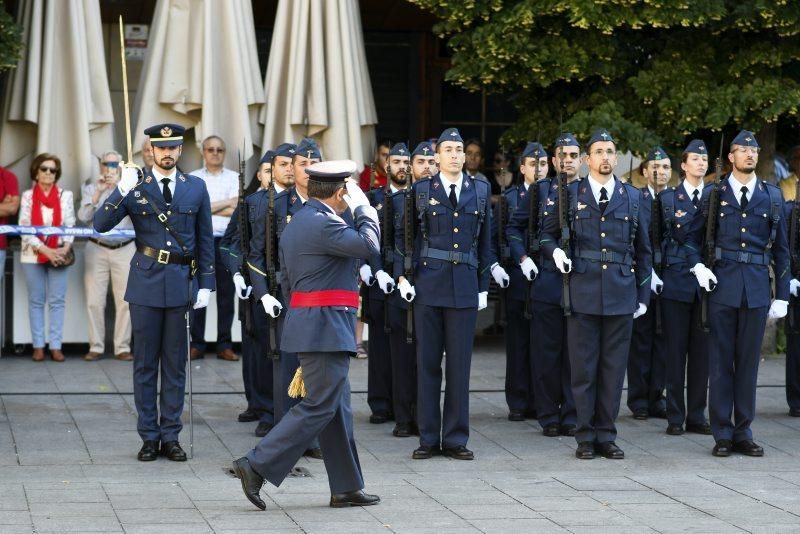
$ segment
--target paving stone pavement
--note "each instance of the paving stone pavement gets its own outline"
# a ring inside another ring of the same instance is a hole
[[[369,425],[366,401],[366,361],[352,361],[351,373],[356,437],[368,491],[380,495],[383,503],[373,507],[331,510],[327,505],[329,494],[323,461],[301,459],[312,477],[288,479],[280,488],[265,485],[266,512],[258,511],[244,498],[237,480],[227,477],[223,469],[255,444],[254,423],[236,423],[236,414],[244,408],[240,364],[208,359],[194,362],[195,437],[194,458],[186,463],[157,462],[139,463],[134,456],[141,444],[135,429],[130,363],[106,359],[89,364],[76,356],[63,363],[34,363],[23,357],[0,358],[0,533],[89,532],[167,533],[240,532],[432,532],[504,532],[640,533],[644,532],[765,533],[800,532],[800,419],[788,417],[783,388],[785,367],[782,359],[762,360],[754,435],[767,451],[764,458],[731,457],[723,460],[710,456],[713,440],[708,436],[666,436],[664,420],[634,421],[622,403],[618,444],[626,451],[626,461],[576,461],[573,438],[544,438],[536,421],[509,423],[502,391],[505,365],[501,346],[494,340],[477,346],[472,372],[470,448],[476,452],[475,462],[436,458],[422,462],[409,459],[417,440],[393,438],[391,424]],[[187,447],[188,428],[180,436]]]

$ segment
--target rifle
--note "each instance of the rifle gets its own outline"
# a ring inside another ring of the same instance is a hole
[[[270,291],[277,295],[278,289],[278,284],[276,272],[276,238],[275,217],[275,190],[274,186],[271,182],[267,190],[268,202],[265,225],[265,260],[267,276],[267,283]],[[270,331],[268,353],[269,358],[276,360],[280,358],[280,352],[277,346],[277,319],[269,318]]]
[[[404,194],[404,252],[403,275],[409,284],[413,285],[413,266],[412,261],[414,249],[414,195],[411,184],[407,184]],[[414,324],[413,319],[413,305],[409,301],[406,316],[406,343],[409,344],[413,343]]]
[[[558,178],[558,203],[557,207],[558,213],[560,233],[559,242],[559,248],[566,253],[570,252],[571,232],[571,219],[569,211],[568,184],[568,177],[563,171],[563,162],[561,162]],[[564,312],[564,316],[567,317],[571,315],[570,277],[570,272],[561,274],[562,282],[562,305]]]
[[[663,270],[662,235],[661,206],[657,191],[658,186],[656,172],[654,169],[654,193],[651,205],[651,213],[650,236],[653,255],[653,271],[661,278]],[[661,303],[659,295],[655,294],[653,297],[653,304],[655,308],[655,333],[660,336],[663,332]]]
[[[793,203],[792,215],[790,223],[789,245],[790,259],[790,267],[793,279],[800,279],[800,250],[798,250],[800,236],[797,235],[800,230],[800,180],[796,183],[795,197]],[[790,332],[794,333],[798,333],[798,328],[795,311],[798,298],[790,295],[787,320]]]
[[[393,272],[394,254],[394,245],[393,232],[394,228],[393,205],[391,194],[391,178],[387,175],[387,182],[384,191],[382,230],[382,237],[383,244],[382,251],[384,271],[388,273]],[[384,323],[384,332],[388,334],[391,333],[391,328],[389,316],[389,298],[387,294],[383,307]],[[410,167],[407,170],[408,179],[410,180]]]
[[[534,262],[539,250],[539,219],[538,215],[539,211],[538,207],[539,201],[538,194],[539,184],[538,186],[539,149],[534,152],[535,163],[534,174],[534,181],[529,188],[528,207],[527,248],[527,256]],[[530,295],[532,288],[533,280],[528,280],[526,294],[524,300],[524,319],[532,319],[530,307]]]
[[[239,159],[239,174],[238,223],[240,235],[240,251],[242,258],[247,258],[250,246],[250,233],[248,224],[247,207],[245,201],[245,191],[244,178],[246,162],[241,157],[241,150],[238,155]],[[241,302],[241,309],[242,323],[246,334],[252,337],[254,332],[253,325],[253,312],[250,299]],[[250,286],[250,280],[249,269],[240,269],[246,285]]]
[[[715,162],[715,175],[708,199],[708,204],[706,218],[705,236],[703,250],[703,265],[712,270],[715,262],[715,245],[717,221],[720,205],[720,197],[719,190],[722,171],[722,154],[724,147],[724,135],[721,135],[720,148],[718,156]],[[701,291],[700,326],[705,333],[710,331],[708,312],[708,307],[709,291]],[[709,286],[712,290],[714,287],[711,281]]]
[[[502,190],[498,198],[497,208],[498,212],[497,223],[497,243],[499,254],[499,263],[503,266],[507,265],[511,257],[510,248],[505,238],[505,229],[508,219],[508,203]],[[498,293],[498,315],[497,324],[504,327],[507,323],[505,309],[506,301],[506,291],[500,286]]]

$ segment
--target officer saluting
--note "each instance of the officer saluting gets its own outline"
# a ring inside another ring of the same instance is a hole
[[[542,245],[563,274],[571,270],[570,283],[572,313],[568,319],[568,342],[572,387],[577,415],[576,440],[578,444],[575,456],[580,459],[593,459],[596,453],[610,459],[624,459],[624,452],[615,444],[616,434],[615,420],[618,415],[632,328],[633,319],[645,313],[650,294],[651,250],[646,230],[648,222],[640,217],[641,192],[631,185],[622,183],[612,172],[616,161],[616,148],[614,140],[606,130],[599,130],[592,135],[587,145],[589,176],[568,185],[568,191],[572,228],[571,251],[558,249],[558,218],[555,210],[544,219]]]
[[[755,171],[760,148],[753,132],[742,130],[731,143],[728,158],[734,168],[728,178],[703,190],[703,210],[693,217],[687,240],[690,264],[699,284],[707,291],[713,289],[708,297],[709,349],[709,411],[712,433],[716,442],[711,454],[725,458],[733,451],[750,456],[764,456],[763,448],[754,443],[750,426],[755,414],[756,387],[761,345],[767,318],[781,318],[787,314],[790,276],[786,224],[783,215],[783,200],[779,187],[758,180]],[[702,263],[700,252],[707,226],[714,224],[714,258],[712,270]],[[771,303],[769,265],[774,267],[776,300]],[[711,202],[711,193],[718,188],[715,206]],[[713,221],[708,221],[706,215],[710,211],[717,214]]]
[[[125,299],[130,305],[134,339],[134,395],[138,418],[137,429],[144,443],[138,454],[139,461],[156,460],[161,444],[161,454],[174,461],[186,461],[186,455],[178,442],[184,398],[187,351],[186,312],[192,300],[191,285],[194,277],[198,288],[194,309],[207,307],[211,291],[215,289],[214,246],[209,196],[203,180],[179,171],[176,166],[182,150],[184,127],[172,124],[161,124],[144,130],[152,143],[155,162],[139,183],[138,168],[125,166],[117,188],[94,217],[94,227],[99,233],[110,230],[129,215],[135,230],[137,251],[133,258]],[[161,371],[160,412],[156,405],[159,367]]]
[[[284,351],[297,353],[302,367],[307,396],[291,409],[259,444],[244,457],[234,461],[234,470],[248,499],[261,510],[267,507],[258,494],[265,480],[279,486],[314,438],[319,435],[332,495],[329,503],[333,507],[376,505],[380,497],[365,494],[361,469],[354,441],[348,372],[351,353],[355,353],[355,316],[358,305],[357,274],[360,261],[379,253],[380,234],[376,212],[355,182],[346,180],[357,169],[353,161],[330,161],[307,167],[309,200],[285,229],[279,245],[281,264],[281,285],[289,303],[281,345]],[[352,210],[355,228],[341,218],[348,207]]]

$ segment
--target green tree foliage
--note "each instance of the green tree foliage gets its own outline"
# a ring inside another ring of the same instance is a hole
[[[565,2],[550,0],[409,0],[440,18],[433,31],[447,39],[454,58],[446,79],[469,90],[513,94],[520,114],[517,124],[506,133],[504,141],[511,143],[535,137],[540,131],[543,139],[554,138],[563,119],[563,127],[585,137],[595,127],[608,127],[620,139],[620,147],[642,154],[656,142],[678,148],[688,135],[740,126],[756,131],[773,127],[779,119],[797,122],[800,99],[800,5],[794,0],[573,0]]]
[[[15,24],[13,19],[4,9],[0,8],[0,72],[10,69],[15,67],[20,57],[22,46],[20,28]]]

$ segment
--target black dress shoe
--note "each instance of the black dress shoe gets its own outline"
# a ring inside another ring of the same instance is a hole
[[[454,447],[445,447],[442,451],[444,455],[453,459],[460,460],[473,460],[474,456],[473,452],[462,445]]]
[[[563,436],[567,436],[574,437],[576,432],[576,425],[572,424],[562,424],[559,428],[560,434]]]
[[[687,422],[686,428],[686,432],[699,434],[704,435],[711,435],[712,433],[711,427],[709,423],[693,424],[688,424]]]
[[[137,459],[140,461],[153,461],[158,458],[159,450],[159,441],[145,440],[140,450],[137,455]]]
[[[392,432],[393,436],[402,438],[411,436],[413,432],[412,425],[411,423],[396,423],[396,424]]]
[[[523,411],[521,410],[510,410],[508,415],[508,419],[509,421],[518,422],[525,421],[525,415]]]
[[[375,413],[370,415],[369,422],[372,424],[382,424],[388,422],[391,418],[390,414],[386,413]]]
[[[575,452],[576,458],[585,460],[588,459],[594,459],[595,455],[594,444],[591,442],[580,442]]]
[[[240,479],[243,491],[248,500],[257,507],[262,510],[266,510],[266,504],[260,497],[259,493],[264,481],[262,477],[252,469],[247,458],[243,457],[233,462],[233,470],[236,477]]]
[[[647,420],[648,418],[648,413],[647,409],[635,409],[637,410],[633,410],[633,418],[637,420]]]
[[[624,451],[617,446],[612,440],[611,442],[596,443],[595,448],[596,453],[602,456],[607,459],[616,460],[620,460],[624,459]]]
[[[187,460],[187,456],[185,452],[181,447],[178,441],[171,441],[162,443],[161,448],[161,454],[167,458],[172,461],[178,461],[182,462]]]
[[[257,426],[254,433],[256,437],[262,437],[266,436],[269,431],[273,428],[272,424],[264,422],[260,422]]]
[[[430,447],[421,445],[421,446],[414,450],[412,454],[412,459],[429,459],[436,455],[440,454],[439,446]]]
[[[648,415],[654,418],[665,419],[667,418],[666,409],[662,408],[661,409],[651,410]]]
[[[259,413],[255,410],[249,408],[244,411],[238,414],[237,420],[240,422],[251,422],[259,420]]]
[[[790,416],[793,417],[800,417],[800,408],[790,408],[789,413]]]
[[[723,439],[716,442],[716,443],[712,450],[712,455],[719,457],[727,457],[731,455],[732,445],[732,441]]]
[[[744,440],[742,441],[734,442],[732,447],[733,451],[749,456],[756,457],[761,457],[764,455],[764,451],[762,447],[756,444],[751,440]]]
[[[683,426],[679,424],[669,424],[666,430],[667,435],[677,436],[682,435],[684,432]]]
[[[362,490],[352,492],[336,494],[331,494],[330,507],[338,508],[342,507],[365,506],[375,505],[380,503],[380,496],[367,494]]]
[[[542,430],[542,434],[546,437],[556,437],[560,436],[560,429],[558,423],[552,423],[545,426]]]
[[[310,448],[306,450],[303,454],[303,456],[320,460],[324,459],[323,458],[323,454],[321,448],[318,447],[314,448]]]

